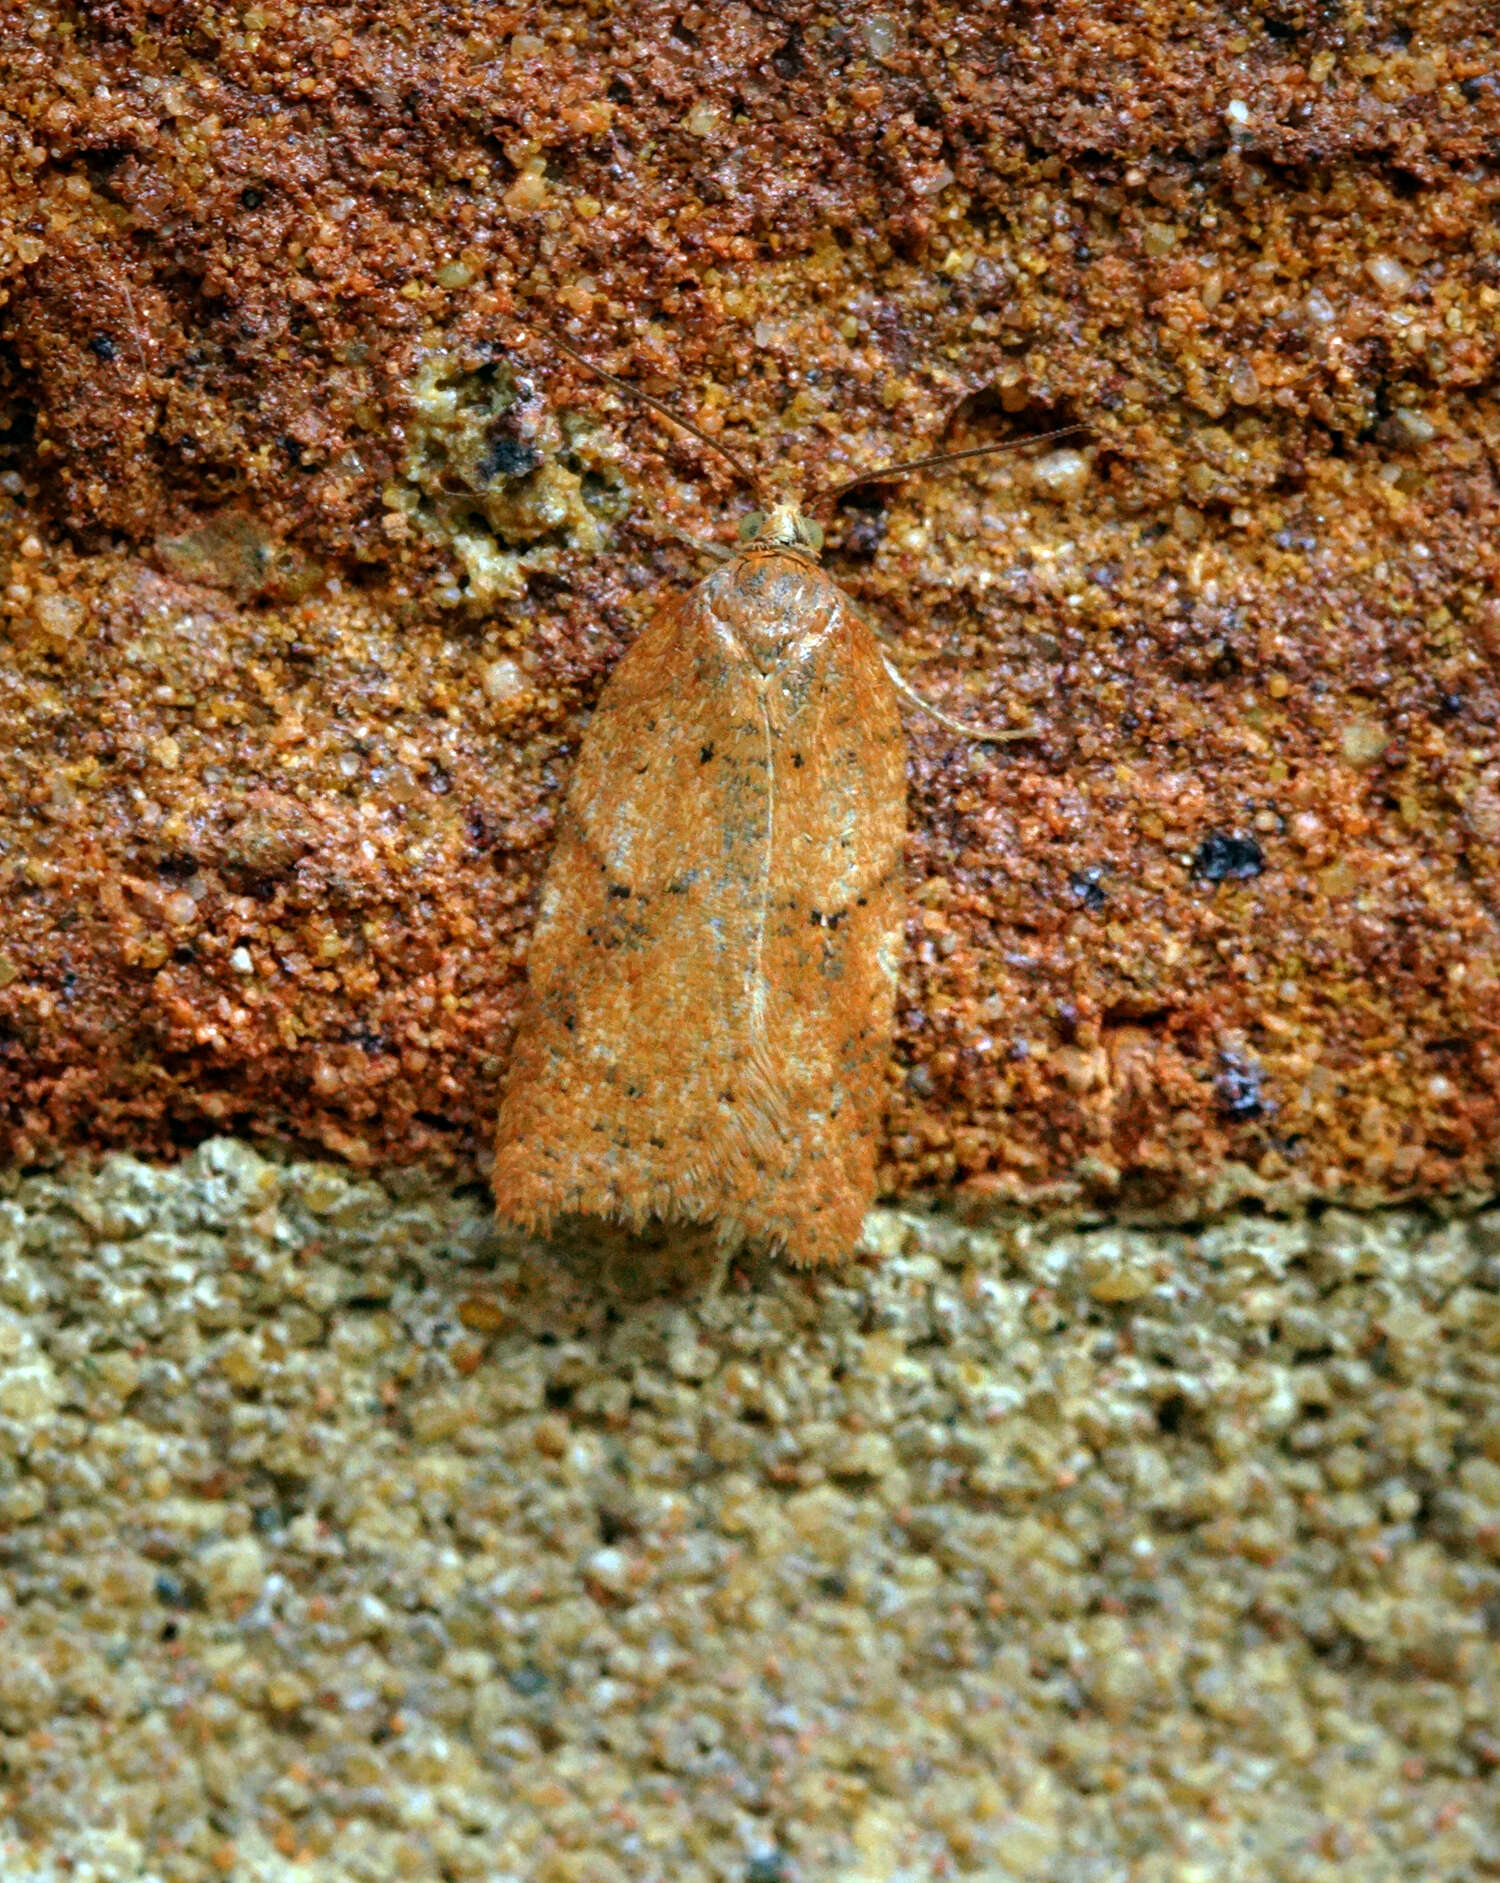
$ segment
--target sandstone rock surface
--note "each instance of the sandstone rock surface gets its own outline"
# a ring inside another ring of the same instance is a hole
[[[909,941],[885,1178],[890,1188],[1185,1212],[1237,1195],[1369,1199],[1492,1188],[1500,1130],[1500,735],[1496,363],[1500,340],[1500,81],[1491,8],[1010,7],[896,8],[857,18],[790,8],[192,5],[35,5],[6,43],[0,397],[0,1116],[10,1159],[113,1144],[160,1151],[228,1126],[313,1141],[353,1159],[479,1165],[513,1024],[534,894],[583,713],[658,592],[701,571],[685,539],[730,535],[742,500],[705,455],[589,380],[548,344],[554,330],[665,397],[781,481],[809,487],[918,450],[1083,426],[1065,445],[849,498],[831,531],[830,566],[929,693],[967,718],[1036,722],[1034,745],[986,748],[914,721]]]
[[[987,1231],[904,1212],[871,1217],[868,1262],[832,1279],[745,1270],[716,1297],[644,1298],[497,1247],[485,1198],[259,1156],[219,1139],[167,1172],[127,1159],[7,1185],[0,1214],[0,1867],[8,1882],[383,1883],[857,1883],[941,1877],[1091,1883],[1475,1883],[1500,1872],[1500,1212],[1444,1223],[1416,1210],[1282,1222],[1242,1215],[1196,1232],[1057,1228],[1021,1218]]]

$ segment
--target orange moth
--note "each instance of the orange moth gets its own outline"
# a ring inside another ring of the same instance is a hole
[[[531,942],[528,987],[500,1108],[492,1182],[500,1217],[539,1232],[570,1218],[602,1218],[638,1232],[655,1223],[712,1224],[720,1248],[769,1247],[800,1266],[847,1260],[874,1195],[905,914],[906,757],[898,693],[976,738],[1026,737],[959,726],[913,695],[841,590],[817,565],[822,531],[792,501],[774,503],[739,552],[687,593],[669,598],[613,670],[582,740]],[[750,476],[724,447],[559,343],[578,363],[682,425]]]

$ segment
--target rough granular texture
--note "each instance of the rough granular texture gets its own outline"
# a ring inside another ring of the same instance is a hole
[[[1500,40],[1492,5],[908,5],[856,16],[799,6],[196,5],[37,1],[5,38],[0,430],[0,1110],[13,1159],[81,1144],[160,1149],[233,1124],[384,1162],[425,1158],[477,1170],[509,1048],[534,898],[583,713],[657,594],[702,572],[690,541],[731,532],[724,467],[587,378],[549,344],[553,330],[677,405],[785,488],[821,484],[914,451],[1084,426],[1031,457],[853,493],[834,517],[828,565],[931,696],[966,719],[1037,726],[1034,744],[991,748],[913,721],[909,941],[885,1173],[888,1187],[1189,1211],[1234,1194],[1371,1198],[1492,1188],[1500,1133],[1500,640],[1497,359],[1500,348]]]
[[[879,1883],[940,1877],[1060,1883],[1477,1883],[1500,1874],[1500,1212],[1444,1223],[1413,1212],[1295,1222],[1244,1216],[1189,1232],[961,1227],[893,1212],[870,1219],[870,1262],[832,1283],[776,1271],[731,1275],[717,1295],[635,1300],[595,1272],[560,1273],[494,1247],[484,1199],[264,1159],[222,1139],[165,1172],[119,1156],[92,1172],[13,1183],[0,1211],[0,1865],[8,1883],[86,1876],[98,1883],[387,1883]]]

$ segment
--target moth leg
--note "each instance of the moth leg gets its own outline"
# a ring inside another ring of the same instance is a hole
[[[881,658],[886,671],[898,693],[910,703],[950,730],[977,741],[999,743],[1031,739],[1039,736],[1039,728],[1034,724],[1000,731],[959,721],[944,712],[913,689],[900,671],[882,651]]]
[[[716,541],[705,541],[694,538],[685,531],[666,525],[648,533],[652,539],[659,541],[670,541],[717,564],[721,564],[730,560],[739,553],[739,549]]]
[[[712,1271],[703,1295],[705,1301],[715,1301],[724,1293],[732,1267],[740,1251],[734,1243],[721,1243],[715,1252]]]
[[[689,536],[684,532],[677,534],[677,540],[692,551],[718,564],[723,564],[733,559],[737,551],[728,545],[714,541],[700,541]]]

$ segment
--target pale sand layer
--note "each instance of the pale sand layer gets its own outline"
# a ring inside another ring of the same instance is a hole
[[[1045,1879],[1053,1883],[1500,1877],[1500,1211],[1450,1224],[1412,1213],[1291,1223],[1239,1218],[1197,1233],[1007,1227],[987,1233],[887,1212],[868,1231],[883,1260],[831,1283],[773,1270],[731,1277],[717,1297],[642,1304],[501,1253],[479,1197],[380,1184],[219,1141],[165,1172],[119,1158],[93,1173],[12,1183],[0,1228],[0,1876],[29,1879],[470,1879],[576,1883]]]

